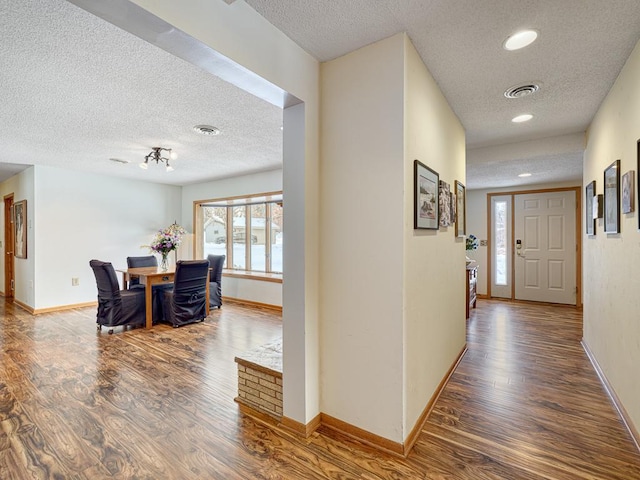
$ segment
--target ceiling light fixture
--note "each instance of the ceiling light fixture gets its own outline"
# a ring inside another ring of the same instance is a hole
[[[157,164],[162,162],[166,162],[166,171],[169,172],[174,170],[168,161],[177,159],[177,154],[170,149],[166,148],[157,147],[153,147],[151,152],[145,156],[145,161],[139,164],[140,168],[144,169],[148,169],[149,160],[156,161]],[[162,151],[169,152],[169,157],[163,157]]]
[[[535,30],[522,30],[510,36],[504,41],[503,46],[504,49],[510,51],[517,50],[525,47],[529,45],[535,41],[538,36],[538,32]]]
[[[511,120],[514,123],[521,123],[526,122],[532,119],[533,117],[533,115],[529,114],[523,114],[515,117]]]
[[[523,178],[532,176],[532,174],[530,173],[522,173],[517,176]]]

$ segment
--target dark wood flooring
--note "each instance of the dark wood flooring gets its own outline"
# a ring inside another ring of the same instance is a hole
[[[281,337],[281,319],[268,311],[231,305],[215,311],[202,323],[176,329],[163,325],[152,328],[96,333],[94,308],[33,316],[0,299],[0,479],[369,479],[625,479],[640,479],[640,455],[618,417],[579,343],[581,336],[581,314],[572,308],[481,300],[469,321],[468,351],[444,391],[410,455],[404,460],[328,435],[322,428],[307,440],[239,413],[236,402],[236,368],[233,356]]]

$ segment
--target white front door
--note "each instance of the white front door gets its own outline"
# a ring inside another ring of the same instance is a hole
[[[523,194],[515,195],[515,226],[514,230],[515,244],[514,270],[515,274],[515,299],[576,305],[576,290],[576,191],[561,191],[554,192]]]

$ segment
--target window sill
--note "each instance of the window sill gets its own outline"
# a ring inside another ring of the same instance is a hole
[[[282,274],[275,273],[253,272],[235,270],[227,269],[223,269],[223,277],[239,278],[246,279],[269,282],[276,283],[282,283],[283,281]]]

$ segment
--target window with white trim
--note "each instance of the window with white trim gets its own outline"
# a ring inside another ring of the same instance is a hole
[[[227,198],[195,202],[195,217],[196,257],[205,258],[210,254],[226,255],[224,269],[251,272],[282,273],[283,269],[282,253],[283,245],[283,209],[282,194],[278,193],[255,195],[257,196]]]

